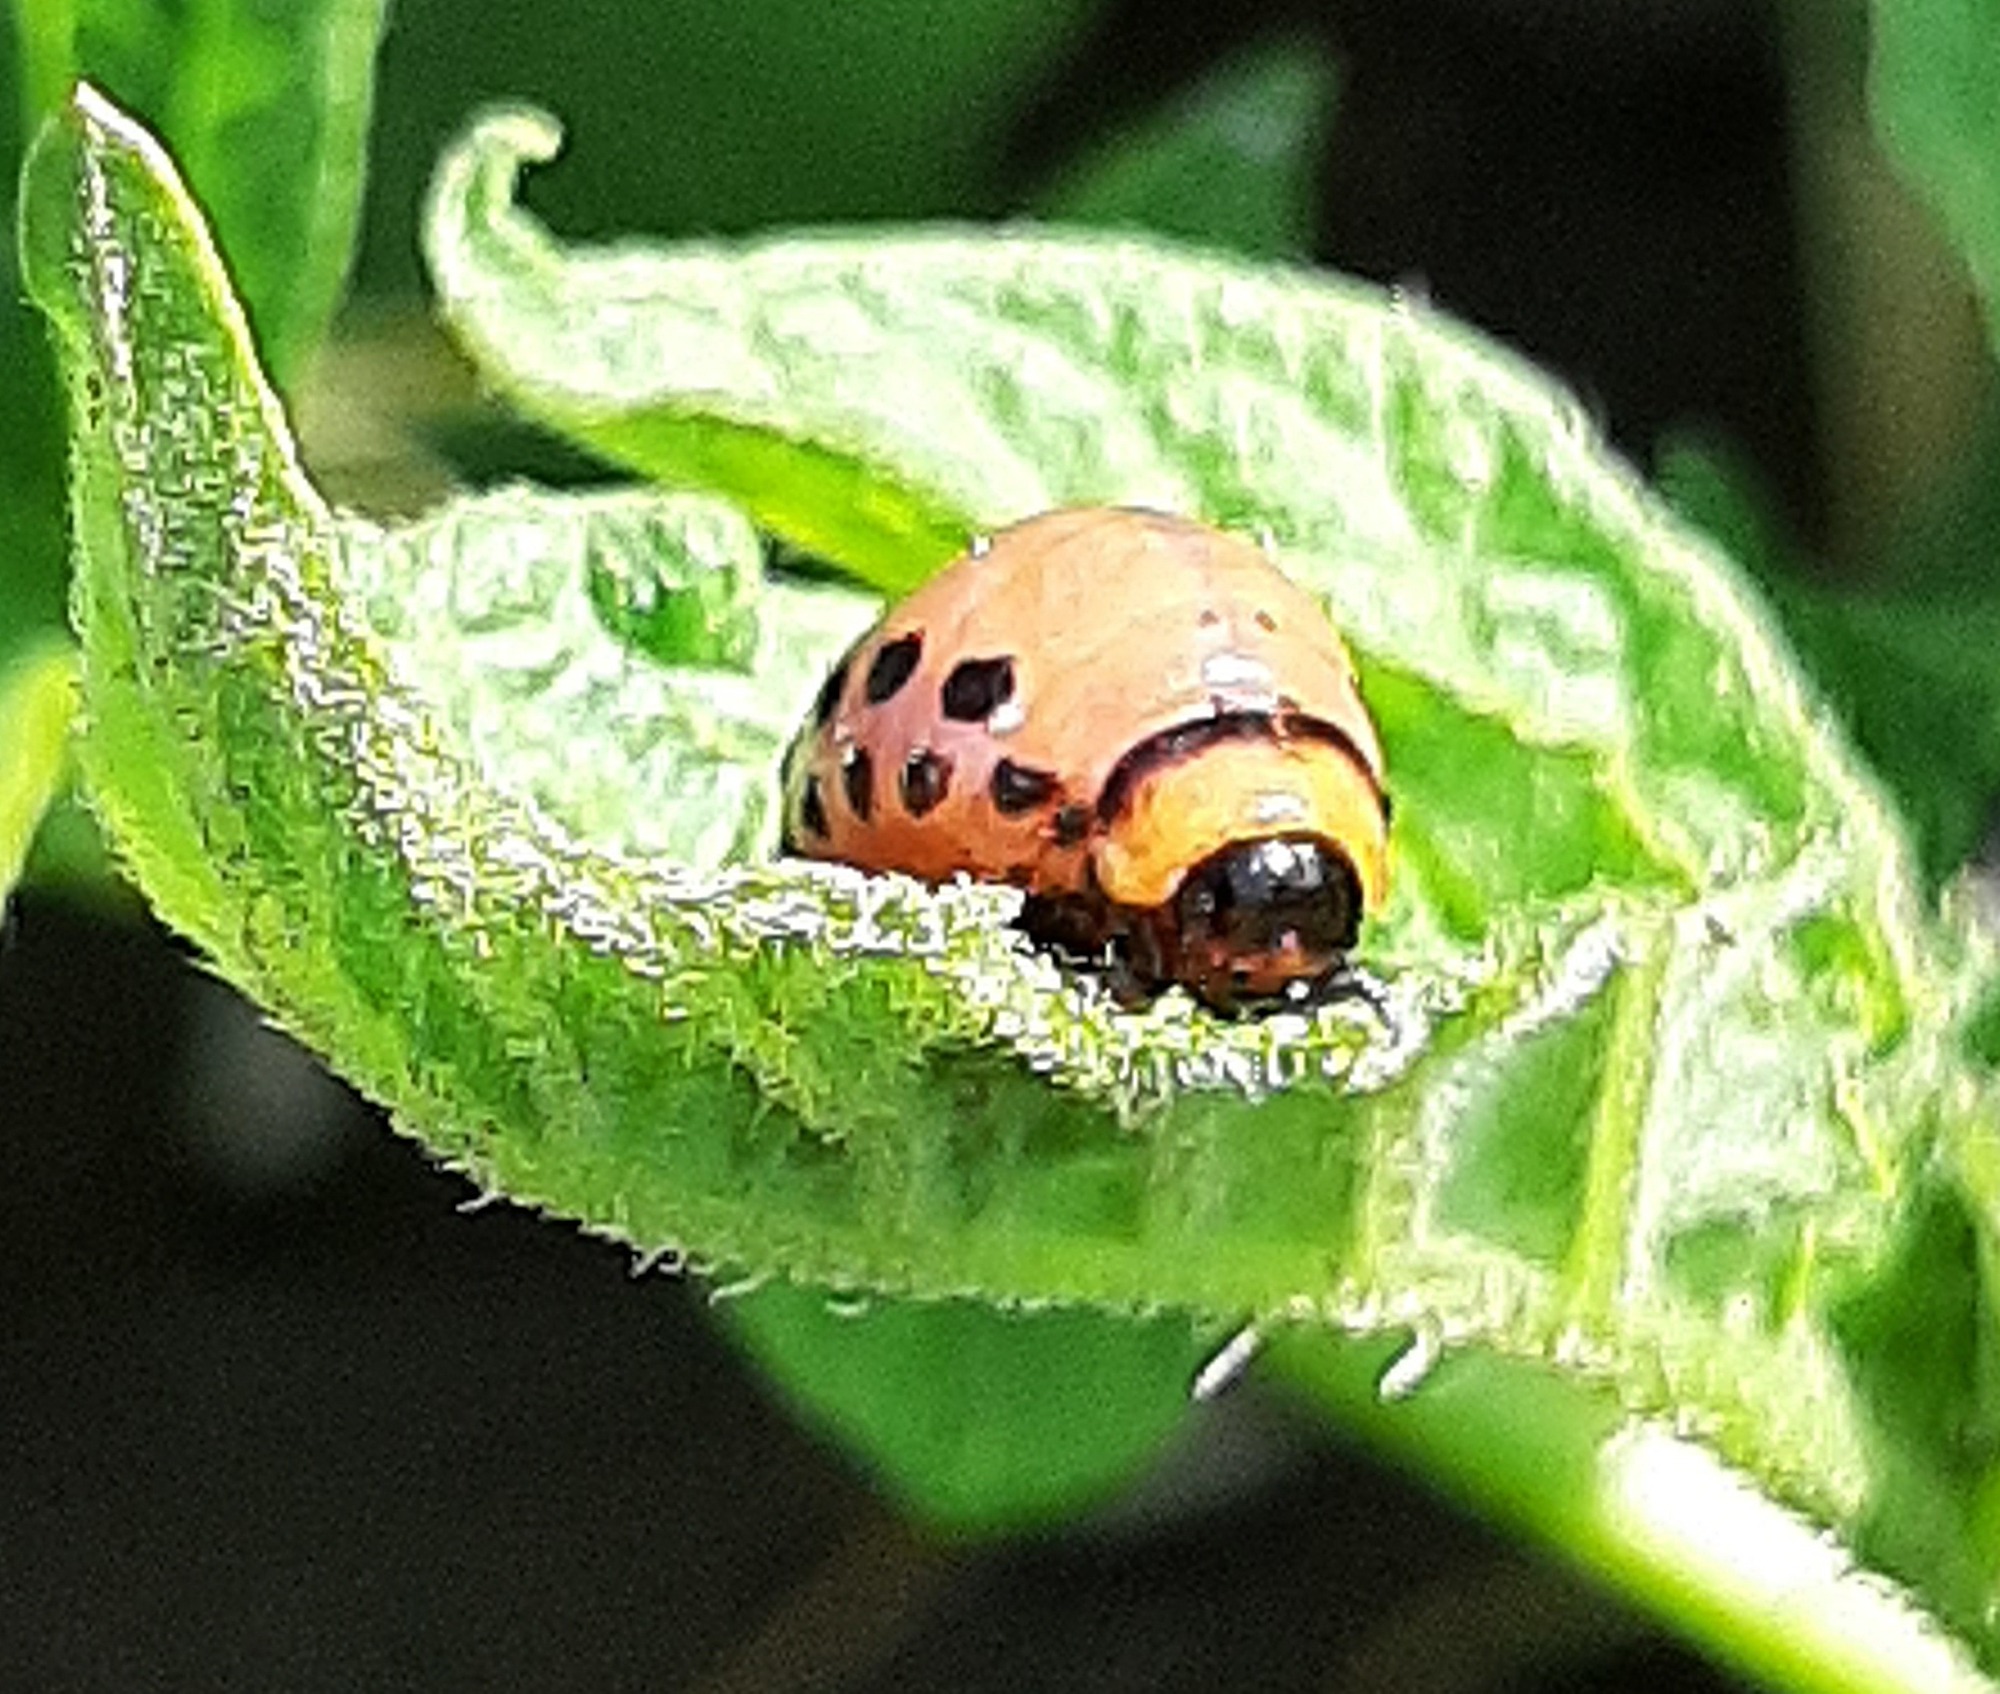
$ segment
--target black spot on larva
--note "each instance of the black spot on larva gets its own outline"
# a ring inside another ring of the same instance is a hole
[[[851,656],[840,661],[824,680],[816,696],[813,709],[813,721],[815,729],[823,729],[836,712],[847,682]]]
[[[799,805],[799,821],[810,834],[823,838],[829,834],[828,824],[818,778],[812,775],[806,779]]]
[[[1090,824],[1090,808],[1072,801],[1058,809],[1053,819],[1053,836],[1057,845],[1066,848],[1079,844],[1087,835]]]
[[[951,767],[949,761],[927,749],[919,749],[908,756],[899,775],[899,793],[904,808],[913,817],[921,818],[942,802],[948,792]]]
[[[1277,623],[1273,615],[1267,609],[1259,608],[1254,612],[1254,620],[1260,628],[1268,632],[1275,632],[1277,628]]]
[[[1200,627],[1212,627],[1220,622],[1220,614],[1214,607],[1204,607],[1199,614],[1198,623]]]
[[[943,685],[940,698],[943,714],[948,719],[964,722],[980,722],[1012,697],[1014,690],[1013,660],[1003,657],[963,660],[953,668]]]
[[[872,759],[863,747],[850,747],[846,752],[842,767],[842,784],[848,806],[859,820],[867,821],[872,810],[873,792]]]
[[[866,700],[872,705],[881,705],[890,699],[903,687],[915,670],[921,658],[922,636],[913,632],[887,644],[878,651],[871,663],[865,681],[864,691]]]
[[[994,768],[990,783],[990,791],[995,806],[1004,814],[1016,814],[1036,808],[1053,798],[1059,786],[1054,774],[1045,770],[1019,765],[1003,757]]]

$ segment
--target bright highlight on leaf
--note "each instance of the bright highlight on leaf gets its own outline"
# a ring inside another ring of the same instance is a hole
[[[760,578],[755,535],[705,498],[500,492],[396,532],[333,519],[302,474],[198,215],[157,148],[88,92],[33,161],[27,235],[35,291],[63,331],[74,427],[88,781],[149,897],[243,987],[476,1181],[651,1250],[864,1291],[1288,1318],[1551,1360],[1682,1424],[1913,1585],[1970,1640],[1987,1640],[1980,1496],[1950,1419],[1901,1417],[1899,1347],[1882,1316],[1923,1287],[1955,1380],[1972,1385],[1992,1315],[1978,1265],[1992,1238],[1975,1102],[1952,1027],[1972,989],[1920,911],[1899,826],[1809,697],[1734,574],[1633,483],[1557,390],[1455,325],[1348,283],[1125,240],[955,231],[780,239],[728,247],[566,251],[512,202],[516,173],[556,144],[546,119],[512,112],[479,124],[442,170],[429,241],[448,319],[495,384],[545,421],[890,587],[916,579],[980,526],[1060,503],[1151,501],[1261,536],[1350,636],[1397,799],[1395,894],[1360,949],[1387,1006],[1227,1024],[1174,995],[1129,1015],[1022,943],[1008,890],[917,885],[771,860],[774,761],[826,665],[874,611],[867,596]]]

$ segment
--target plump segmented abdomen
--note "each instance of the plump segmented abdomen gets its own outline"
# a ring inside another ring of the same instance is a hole
[[[786,764],[786,848],[940,882],[958,872],[1058,895],[1095,892],[1098,865],[1118,829],[1133,848],[1131,808],[1167,772],[1224,739],[1313,748],[1347,761],[1379,798],[1382,756],[1343,647],[1316,602],[1246,542],[1180,518],[1120,508],[1051,512],[1008,529],[955,563],[890,612],[828,680]],[[1152,804],[1141,854],[1154,869],[1213,836],[1214,808],[1177,848],[1173,812]]]

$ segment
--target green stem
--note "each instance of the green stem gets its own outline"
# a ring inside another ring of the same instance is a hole
[[[1771,1685],[1823,1694],[1992,1694],[1994,1686],[1896,1588],[1857,1569],[1847,1553],[1812,1524],[1760,1496],[1754,1484],[1660,1424],[1626,1417],[1611,1399],[1535,1365],[1472,1351],[1451,1356],[1423,1384],[1391,1401],[1379,1389],[1395,1347],[1299,1333],[1276,1337],[1268,1355],[1277,1371],[1381,1455],[1431,1480],[1478,1512],[1530,1534],[1643,1608],[1668,1619],[1717,1658]]]

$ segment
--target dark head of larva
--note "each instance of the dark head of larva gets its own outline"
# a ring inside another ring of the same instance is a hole
[[[1198,719],[1134,744],[1114,766],[1098,796],[1090,856],[1096,886],[1114,910],[1122,909],[1135,974],[1153,987],[1179,982],[1216,1009],[1241,1011],[1312,996],[1349,977],[1344,964],[1365,910],[1373,909],[1384,889],[1386,819],[1372,766],[1343,728],[1303,713],[1242,711]]]
[[[1230,1008],[1275,1000],[1295,984],[1315,984],[1335,976],[1356,940],[1364,903],[1360,882],[1352,863],[1338,847],[1318,837],[1285,835],[1232,843],[1188,870],[1171,905],[1171,974],[1213,1005]]]
[[[1020,919],[1030,935],[1081,964],[1102,968],[1113,995],[1127,1004],[1140,1004],[1167,986],[1182,985],[1211,1009],[1228,1015],[1255,1014],[1364,992],[1348,963],[1366,903],[1359,875],[1342,849],[1324,838],[1298,833],[1231,842],[1189,868],[1172,897],[1160,906],[1138,909],[1106,905],[1100,895],[1031,898]]]

